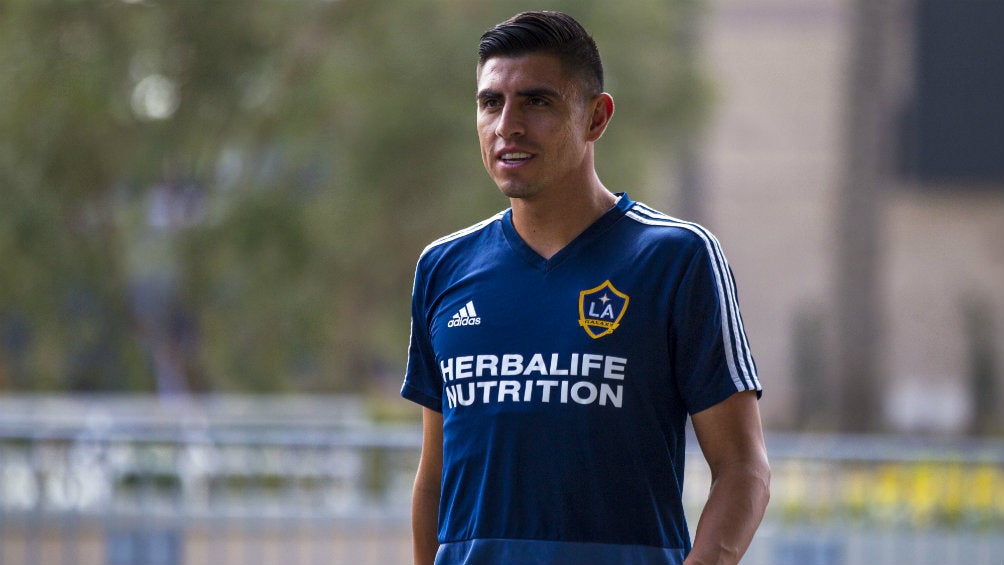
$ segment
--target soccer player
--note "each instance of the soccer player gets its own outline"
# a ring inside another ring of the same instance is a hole
[[[757,403],[761,389],[740,316],[733,276],[717,240],[705,228],[667,216],[604,187],[594,169],[594,146],[613,116],[613,100],[603,89],[602,65],[594,42],[574,18],[555,12],[528,12],[502,22],[481,36],[477,69],[477,124],[484,167],[511,204],[510,209],[430,244],[419,257],[414,284],[409,360],[401,395],[423,406],[423,446],[413,494],[414,552],[417,565],[592,565],[738,563],[760,522],[769,496],[769,471]],[[688,414],[712,474],[712,486],[692,544],[681,501],[684,472],[685,426]]]

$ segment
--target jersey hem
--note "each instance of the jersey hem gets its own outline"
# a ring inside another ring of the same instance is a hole
[[[544,540],[478,538],[472,540],[442,543],[436,557],[435,565],[584,565],[681,565],[688,551],[682,548],[665,548],[656,546],[585,542],[550,541]]]

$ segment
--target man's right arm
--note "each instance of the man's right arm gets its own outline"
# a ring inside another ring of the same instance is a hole
[[[433,565],[438,548],[438,512],[441,493],[441,484],[443,457],[443,414],[427,408],[423,408],[423,437],[421,454],[412,497],[412,519],[414,558],[415,565]]]

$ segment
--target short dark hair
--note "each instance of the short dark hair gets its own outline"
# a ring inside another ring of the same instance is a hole
[[[577,20],[566,14],[554,11],[531,11],[518,14],[494,26],[481,36],[478,51],[479,66],[494,57],[513,57],[533,53],[543,53],[555,55],[565,70],[580,80],[584,86],[583,95],[590,97],[603,93],[603,69],[599,53],[594,40]]]

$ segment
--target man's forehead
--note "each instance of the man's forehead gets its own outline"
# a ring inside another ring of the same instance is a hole
[[[547,54],[529,54],[517,56],[503,56],[493,57],[478,65],[477,78],[479,92],[486,89],[497,91],[512,89],[519,90],[530,88],[546,88],[560,92],[566,91],[571,85],[571,81],[563,70],[559,59],[555,56]]]

